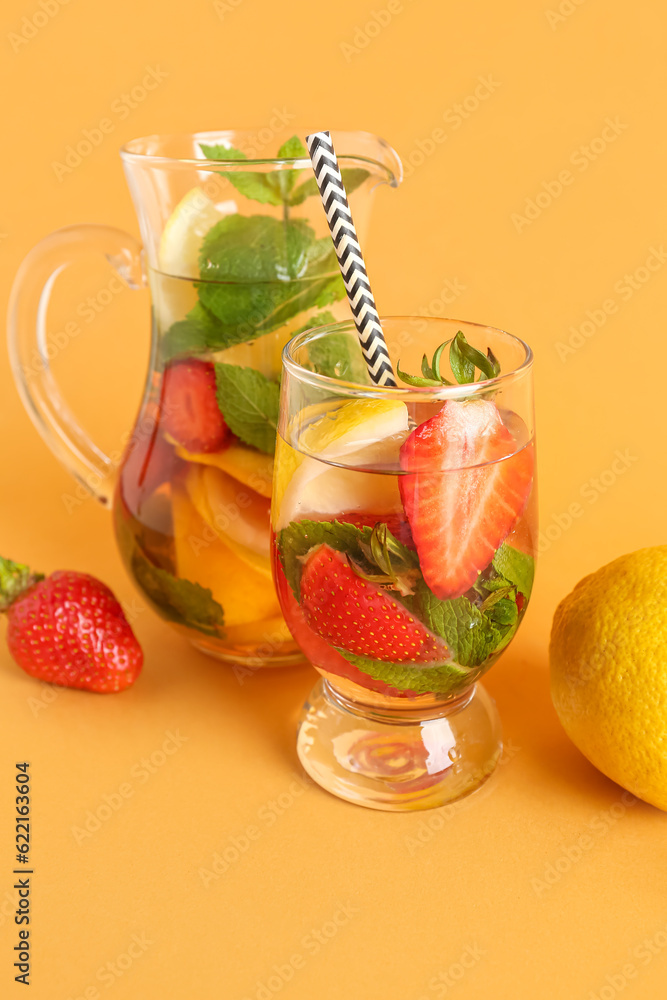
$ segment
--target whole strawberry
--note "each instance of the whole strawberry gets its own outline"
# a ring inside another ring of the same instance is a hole
[[[13,658],[27,673],[49,683],[103,693],[125,690],[135,681],[142,668],[143,654],[120,605],[108,587],[89,575],[70,571],[58,571],[47,577],[31,573],[28,567],[0,557],[0,611],[5,611],[8,618],[7,643]]]

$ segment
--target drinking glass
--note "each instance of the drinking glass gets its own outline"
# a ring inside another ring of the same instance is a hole
[[[500,725],[494,702],[478,681],[511,642],[525,614],[532,587],[537,536],[531,348],[514,336],[487,326],[440,318],[392,317],[381,321],[395,369],[419,375],[422,361],[461,330],[468,344],[497,361],[501,373],[484,381],[456,384],[445,350],[440,353],[440,371],[453,385],[381,388],[370,383],[353,323],[349,321],[301,332],[284,348],[280,416],[272,508],[275,581],[283,613],[293,636],[321,676],[303,708],[298,731],[298,756],[311,778],[343,799],[378,809],[409,810],[439,806],[474,791],[492,774],[501,753]]]

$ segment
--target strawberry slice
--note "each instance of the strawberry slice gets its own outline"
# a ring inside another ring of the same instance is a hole
[[[212,452],[220,450],[230,434],[217,402],[216,391],[215,369],[212,363],[194,359],[172,362],[164,371],[161,408],[164,430],[190,452]]]
[[[435,636],[413,617],[405,607],[391,597],[380,587],[360,577],[354,572],[346,555],[324,544],[312,551],[305,563],[301,578],[300,590],[302,611],[310,628],[333,645],[357,655],[388,661],[424,664],[429,662],[449,659],[451,655],[443,640]]]
[[[304,653],[318,670],[344,678],[376,693],[392,697],[408,697],[415,696],[414,692],[407,690],[399,690],[388,685],[381,680],[372,678],[346,659],[308,625],[301,607],[296,600],[286,578],[279,558],[276,553],[274,564],[276,589],[287,624],[294,638]]]
[[[487,400],[473,400],[464,402],[447,401],[437,415],[418,426],[405,441],[400,452],[401,467],[408,473],[399,478],[400,493],[416,546],[424,579],[436,596],[444,600],[458,597],[471,587],[480,572],[488,566],[502,541],[512,529],[525,507],[531,492],[534,464],[534,450],[531,442],[522,448],[504,423],[495,403]]]

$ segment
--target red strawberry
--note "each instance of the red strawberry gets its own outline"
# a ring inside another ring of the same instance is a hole
[[[354,572],[346,556],[323,543],[308,556],[301,577],[301,605],[306,621],[312,629],[334,646],[342,648],[356,655],[398,662],[424,663],[430,661],[448,659],[451,655],[443,641],[432,634],[410,614],[406,608],[387,594],[381,587],[363,579]]]
[[[301,607],[296,600],[287,581],[279,558],[276,553],[274,565],[276,589],[287,624],[294,638],[304,653],[317,669],[349,680],[368,690],[391,697],[404,697],[416,696],[413,691],[395,689],[381,680],[370,677],[346,659],[308,625]]]
[[[504,424],[496,404],[486,399],[465,402],[447,401],[437,415],[418,426],[405,441],[400,452],[401,467],[409,473],[399,478],[400,493],[411,528],[425,581],[438,598],[449,599],[462,595],[474,582],[480,571],[489,565],[495,552],[526,506],[532,487],[534,456],[532,443],[520,449],[517,440]]]
[[[142,506],[162,484],[173,480],[179,467],[186,464],[176,456],[173,446],[156,429],[150,434],[144,433],[139,424],[123,458],[120,472],[121,494],[129,510],[135,515],[140,514]]]
[[[45,578],[31,574],[28,568],[0,557],[0,610],[6,611],[8,619],[7,641],[11,655],[26,672],[46,682],[103,693],[124,690],[135,681],[142,668],[143,654],[120,605],[108,587],[89,575],[70,571],[58,571]]]
[[[163,429],[190,452],[212,452],[220,450],[230,433],[217,403],[215,371],[212,363],[194,359],[172,362],[165,370],[161,402]]]

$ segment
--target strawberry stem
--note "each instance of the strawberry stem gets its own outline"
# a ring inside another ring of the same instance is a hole
[[[26,591],[36,583],[43,579],[45,575],[32,573],[28,566],[11,561],[0,556],[0,611],[5,611]]]
[[[441,372],[441,360],[444,350],[449,346],[450,368],[458,384],[469,384],[477,381],[481,382],[498,377],[500,370],[500,365],[492,350],[488,348],[486,356],[468,343],[462,331],[458,331],[455,337],[442,343],[436,350],[430,363],[425,353],[421,365],[421,375],[417,376],[404,372],[400,368],[400,359],[397,365],[397,373],[400,379],[409,385],[417,387],[439,387],[443,385],[450,386],[456,384],[449,381]],[[476,369],[480,370],[480,379],[475,378]]]

